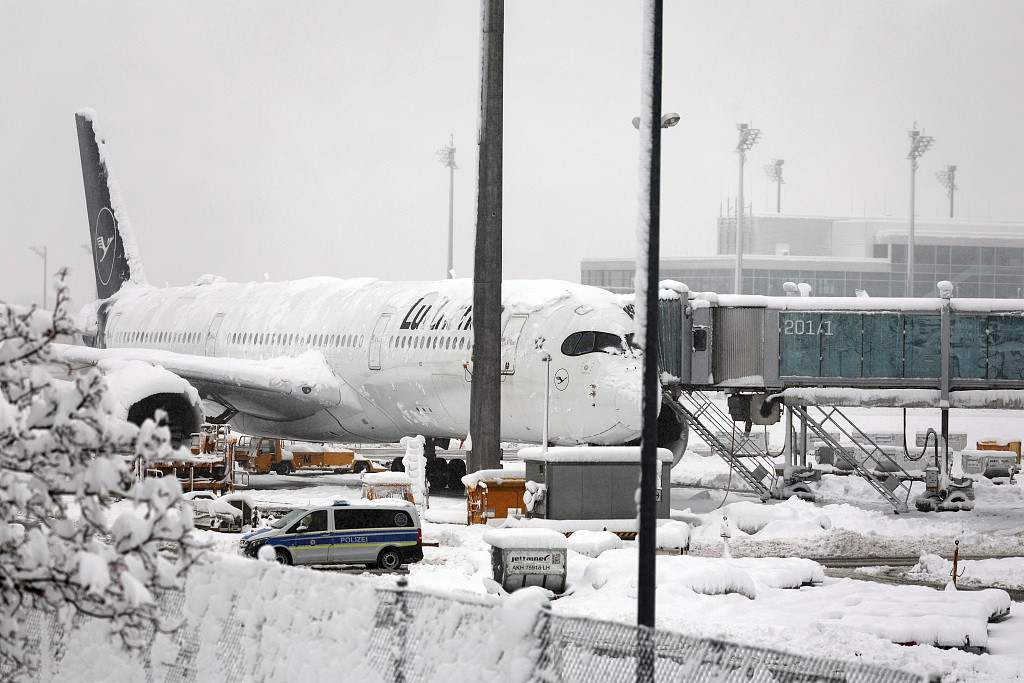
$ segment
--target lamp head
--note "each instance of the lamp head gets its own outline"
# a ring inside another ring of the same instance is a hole
[[[675,126],[679,122],[681,118],[679,114],[674,112],[669,112],[662,116],[660,124],[662,128],[667,128]]]

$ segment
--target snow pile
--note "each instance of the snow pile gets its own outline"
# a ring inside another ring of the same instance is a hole
[[[544,592],[525,590],[498,603],[480,599],[464,603],[417,593],[407,595],[408,648],[396,653],[382,643],[392,642],[394,625],[378,623],[384,603],[395,600],[388,593],[377,591],[370,580],[237,558],[224,558],[192,570],[180,610],[184,625],[181,634],[157,634],[151,652],[153,679],[176,678],[182,674],[182,644],[187,643],[187,668],[201,672],[204,680],[259,680],[304,681],[337,678],[370,682],[391,680],[390,666],[395,657],[403,657],[408,675],[430,671],[432,680],[466,680],[466,672],[474,672],[473,680],[524,682],[534,667],[539,644],[532,635],[539,611],[548,603]],[[106,644],[104,623],[85,619],[64,634],[62,659],[51,658],[50,680],[134,681],[148,678],[141,662]],[[226,650],[223,642],[238,643]],[[103,667],[94,665],[99,655]],[[430,635],[429,648],[423,638]]]
[[[988,622],[994,611],[998,611],[1000,605],[1005,605],[1005,612],[1009,610],[1009,596],[1003,591],[959,592],[954,589],[941,592],[925,587],[902,587],[898,590],[886,590],[873,586],[871,590],[849,595],[836,607],[822,612],[818,624],[866,633],[900,644],[928,644],[940,647],[970,647],[985,648],[988,643]]]
[[[483,541],[493,547],[505,549],[511,548],[532,549],[566,549],[568,545],[566,536],[554,530],[541,528],[531,529],[522,529],[501,528],[488,530],[483,536]]]
[[[622,541],[615,533],[608,531],[595,531],[581,530],[573,533],[568,539],[568,548],[577,553],[593,558],[600,556],[603,551],[622,548]]]
[[[407,472],[389,472],[365,473],[361,474],[361,481],[366,484],[375,485],[412,485],[412,480]]]
[[[702,524],[694,530],[694,536],[706,539],[711,536],[718,536],[726,518],[733,529],[740,535],[756,535],[760,539],[784,537],[822,536],[833,526],[829,516],[820,513],[814,505],[796,498],[792,498],[776,505],[766,505],[745,501],[729,504],[717,511],[701,516]]]
[[[412,489],[413,497],[419,506],[423,504],[426,489],[426,476],[425,472],[426,462],[424,450],[425,440],[423,436],[410,437],[406,436],[401,439],[400,443],[406,449],[403,461],[405,471],[412,480]]]
[[[746,491],[750,490],[738,473],[730,472],[729,463],[717,456],[711,457],[710,450],[703,456],[691,449],[684,452],[683,456],[673,468],[671,474],[671,480],[674,485],[730,489],[736,491]]]
[[[1024,589],[1024,557],[978,560],[959,560],[957,567],[957,584],[961,586],[992,586],[1013,589]],[[925,581],[943,583],[951,579],[954,563],[937,555],[922,553],[918,563],[906,573],[908,577]]]
[[[680,521],[670,521],[658,526],[656,546],[659,549],[678,549],[684,552],[688,551],[690,543],[690,527],[687,523]]]
[[[546,494],[546,483],[538,483],[532,480],[525,481],[526,490],[523,497],[524,504],[527,511],[531,513],[541,512],[540,504],[544,501]]]
[[[657,567],[656,581],[660,597],[666,590],[675,599],[684,598],[679,592],[712,596],[716,595],[737,594],[754,601],[763,591],[771,589],[795,588],[824,581],[823,569],[815,562],[800,558],[753,558],[731,559],[665,555],[656,557]],[[624,592],[635,599],[638,551],[634,549],[608,550],[587,565],[583,575],[583,586],[612,593]]]
[[[501,469],[481,470],[464,475],[461,480],[464,485],[471,490],[482,484],[485,488],[487,483],[495,483],[499,484],[509,481],[525,480],[525,463],[510,463]]]

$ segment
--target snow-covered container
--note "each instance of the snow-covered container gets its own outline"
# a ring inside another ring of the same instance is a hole
[[[930,444],[923,454],[918,448],[905,452],[902,446],[881,445],[877,442],[879,449],[883,452],[898,466],[909,473],[913,474],[923,472],[927,466],[934,463],[934,446]],[[881,472],[898,471],[891,463],[881,456],[877,456],[877,465],[868,457],[866,453],[857,448],[848,446],[847,450],[862,466],[866,463],[869,468]],[[849,461],[837,454],[833,453],[831,462],[827,462],[828,458],[826,451],[831,451],[831,447],[823,446],[818,448],[819,463],[834,465],[838,470],[847,471],[853,470],[853,466]]]
[[[1016,457],[1016,462],[1018,466],[1020,465],[1021,447],[1021,441],[1014,441],[999,439],[986,439],[977,441],[977,450],[996,451],[1011,451],[1015,453]]]
[[[521,463],[514,463],[502,469],[482,470],[465,475],[460,479],[467,489],[467,516],[468,524],[484,524],[493,519],[506,519],[510,516],[525,514],[524,496],[526,492],[525,477],[525,465]]]
[[[635,519],[637,515],[636,495],[640,479],[640,447],[594,447],[553,447],[544,451],[539,446],[519,450],[519,458],[526,463],[526,493],[524,500],[527,516],[552,520],[600,520]],[[656,482],[657,517],[667,519],[670,515],[669,497],[670,469],[674,458],[668,449],[657,449],[658,466]]]
[[[950,451],[961,451],[967,448],[967,433],[950,433],[948,436],[948,446]],[[919,448],[924,448],[928,431],[917,431],[916,436],[915,445]],[[934,439],[927,439],[929,448],[934,444]]]
[[[1012,477],[1018,470],[1018,456],[1013,451],[1004,451],[967,449],[961,452],[961,463],[964,474],[968,475],[983,476],[990,479]]]
[[[565,590],[567,570],[568,544],[566,536],[552,529],[536,528],[531,529],[515,528],[503,528],[486,531],[482,539],[491,546],[492,568],[493,579],[509,592],[528,586],[540,586],[558,594]]]
[[[416,503],[412,490],[412,479],[405,472],[382,472],[378,473],[367,473],[362,475],[362,491],[361,498],[369,500],[388,499],[398,499]]]

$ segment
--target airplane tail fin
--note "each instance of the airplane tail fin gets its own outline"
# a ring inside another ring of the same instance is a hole
[[[90,240],[98,298],[104,299],[116,293],[124,283],[147,284],[138,249],[119,187],[113,175],[105,142],[96,122],[96,112],[90,109],[82,109],[75,114],[76,119],[87,206],[90,224]]]

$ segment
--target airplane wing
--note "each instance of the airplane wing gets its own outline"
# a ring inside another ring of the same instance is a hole
[[[188,381],[202,397],[234,410],[270,420],[295,420],[307,417],[326,408],[341,408],[356,411],[361,410],[358,398],[353,389],[334,373],[320,352],[310,351],[298,357],[286,357],[264,360],[255,360],[198,356],[160,350],[129,348],[99,349],[76,345],[54,344],[53,349],[62,361],[72,364],[96,366],[102,370],[113,361],[135,360],[162,367]]]

